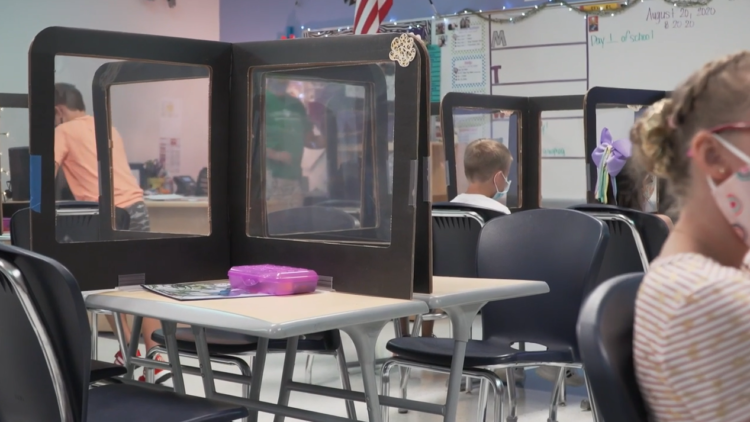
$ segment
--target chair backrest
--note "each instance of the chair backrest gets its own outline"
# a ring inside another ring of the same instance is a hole
[[[31,249],[30,208],[24,208],[12,214],[10,224],[10,230],[11,244],[18,247],[29,250]]]
[[[648,271],[649,261],[641,238],[633,221],[623,214],[613,213],[599,213],[589,212],[588,214],[601,220],[608,226],[610,237],[601,269],[597,279],[597,285],[615,276],[635,272]]]
[[[97,203],[87,202],[72,201],[68,202],[58,202],[56,205],[58,212],[56,220],[56,237],[59,242],[71,242],[94,241],[102,240],[99,231],[99,216]],[[14,213],[11,217],[10,228],[11,244],[26,249],[31,249],[30,208],[24,208]],[[130,217],[127,211],[116,207],[115,212],[116,226],[117,230],[125,230],[129,228]]]
[[[461,277],[468,277],[473,278],[477,277],[477,248],[480,234],[485,223],[483,218],[478,214],[472,211],[433,209],[432,213],[433,247],[433,274],[438,276]]]
[[[647,409],[638,387],[633,361],[633,328],[636,297],[644,273],[634,273],[619,276],[609,280],[596,288],[586,300],[581,310],[577,330],[581,359],[591,384],[592,392],[600,415],[606,422],[647,422]]]
[[[455,202],[438,202],[432,204],[432,210],[453,210],[473,212],[482,217],[485,222],[487,222],[497,217],[507,215],[501,212],[487,208],[479,207],[475,205]]]
[[[268,234],[279,235],[299,233],[326,232],[340,230],[347,230],[354,229],[357,224],[357,220],[352,216],[346,212],[338,208],[314,206],[287,209],[278,211],[268,214]]]
[[[604,213],[619,214],[623,215],[633,222],[640,236],[646,256],[649,262],[653,261],[659,254],[669,234],[669,226],[658,216],[651,213],[647,213],[627,208],[601,204],[583,204],[571,207],[571,209],[575,209],[583,212],[600,214]]]
[[[577,343],[575,330],[581,303],[590,290],[599,272],[608,238],[608,230],[602,222],[584,213],[567,209],[534,209],[492,220],[485,225],[480,236],[478,252],[478,278],[537,280],[546,282],[551,292],[547,294],[489,303],[482,309],[483,335],[485,339],[493,338],[507,343],[517,342],[530,342],[572,351],[577,359]]]
[[[0,245],[0,335],[5,341],[0,342],[0,371],[5,381],[0,384],[0,421],[84,421],[87,403],[90,366],[90,342],[89,325],[82,296],[76,281],[67,269],[53,260],[13,246]]]
[[[208,169],[205,167],[200,170],[200,171],[197,177],[196,183],[196,187],[195,196],[208,196]]]

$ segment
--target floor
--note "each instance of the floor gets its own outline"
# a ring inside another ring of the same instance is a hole
[[[519,388],[519,422],[547,422],[549,398],[551,393],[551,384],[538,376],[532,368],[526,371],[526,379],[523,388]],[[410,379],[409,390],[409,398],[436,403],[444,403],[445,399],[447,376],[414,370]],[[344,402],[340,400],[297,393],[292,393],[290,405],[297,407],[346,417]],[[268,356],[261,395],[261,400],[271,402],[277,401],[284,354],[273,354]],[[591,412],[585,412],[580,409],[580,404],[586,394],[585,388],[568,388],[567,406],[559,408],[558,422],[587,422],[592,420]],[[312,379],[315,384],[333,387],[340,387],[335,361],[327,356],[315,356]],[[471,394],[461,393],[458,421],[476,421],[478,388]],[[394,422],[417,422],[442,421],[440,416],[414,412],[399,414],[396,409],[391,409],[390,420]],[[110,360],[118,347],[114,340],[103,338],[99,342],[99,360]],[[393,337],[393,329],[391,323],[385,327],[379,339],[377,351],[379,357],[391,356],[385,349],[386,342]],[[185,375],[187,394],[203,396],[203,387],[201,381],[198,377]],[[240,396],[240,387],[235,384],[217,381],[217,391]],[[360,371],[357,367],[349,369],[353,389],[362,391],[362,380]],[[304,382],[305,355],[298,355],[295,371],[295,380]],[[357,359],[354,346],[346,335],[342,333],[347,358],[351,363]],[[449,337],[449,323],[444,320],[436,323],[435,334],[440,337]],[[359,420],[368,420],[364,403],[357,403],[357,415]],[[273,415],[261,414],[260,421],[269,422],[273,420]],[[477,318],[474,331],[475,335],[481,332],[481,323]],[[217,365],[216,369],[236,372],[233,368]],[[183,364],[196,364],[186,359]],[[491,404],[487,420],[491,420]],[[398,394],[393,387],[392,394]],[[296,421],[288,417],[286,421]],[[399,382],[396,375],[394,383]]]

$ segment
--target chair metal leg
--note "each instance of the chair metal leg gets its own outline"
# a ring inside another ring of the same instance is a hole
[[[592,413],[593,419],[594,422],[598,422],[600,419],[598,412],[598,407],[595,402],[592,389],[590,383],[590,381],[584,369],[584,377]]]
[[[382,366],[381,373],[381,395],[386,396],[390,396],[390,390],[391,370],[399,365],[393,361],[388,361]],[[389,422],[389,408],[386,406],[381,406],[383,422]]]
[[[334,355],[338,365],[341,381],[342,389],[351,391],[351,386],[350,379],[343,348],[341,344]],[[357,420],[355,405],[352,400],[347,400],[345,401],[348,419]]]
[[[486,412],[489,390],[486,380],[482,379],[480,383],[477,413],[477,421],[481,422],[485,421],[486,417]]]
[[[516,384],[515,377],[515,367],[508,367],[504,370],[506,371],[506,376],[508,391],[509,406],[508,415],[506,419],[507,422],[517,422],[517,401],[518,403],[517,394]]]
[[[309,384],[312,384],[312,367],[314,359],[314,355],[310,354],[308,354],[306,359],[305,370],[305,382]]]
[[[397,338],[402,337],[403,335],[401,328],[401,324],[400,319],[395,319],[393,320],[394,330],[394,336]]]
[[[497,422],[501,422],[504,416],[503,413],[503,394],[504,396],[503,386],[502,382],[498,379],[495,379],[493,383],[488,384],[492,387],[494,396],[494,420]]]
[[[559,372],[558,379],[554,386],[550,406],[548,420],[547,422],[557,422],[557,413],[558,407],[559,397],[561,390],[561,386],[565,381],[565,372],[562,367]]]
[[[242,375],[251,379],[252,375],[251,367],[241,358],[237,358],[237,361],[234,362],[239,369]],[[250,398],[250,383],[244,383],[241,385],[242,393],[242,397],[246,399]],[[248,417],[241,419],[241,422],[248,422]]]
[[[410,377],[410,368],[400,367],[401,377],[401,383],[400,385],[402,393],[402,398],[407,399],[407,392],[408,384]],[[417,315],[414,322],[411,335],[413,337],[419,337],[420,332],[422,324],[422,315]],[[400,409],[399,412],[402,413],[406,413],[406,409]]]
[[[566,406],[567,394],[567,386],[565,381],[565,377],[563,377],[563,381],[560,386],[560,393],[558,402],[558,406]],[[567,369],[563,367],[559,369],[564,373],[568,370]]]
[[[98,325],[98,318],[99,314],[96,310],[92,310],[91,313],[92,317],[91,330],[91,359],[98,360],[98,336],[99,332]]]

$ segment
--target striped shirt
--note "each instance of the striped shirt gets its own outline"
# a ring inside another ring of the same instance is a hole
[[[640,288],[637,300],[634,331],[634,359],[639,385],[655,422],[750,421],[750,274],[747,256],[742,269],[724,266],[702,255],[691,253],[684,253],[657,259],[651,266]]]

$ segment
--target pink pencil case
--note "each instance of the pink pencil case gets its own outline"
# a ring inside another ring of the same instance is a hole
[[[254,293],[262,293],[272,295],[288,295],[308,293],[314,292],[317,286],[318,276],[316,272],[311,270],[273,265],[252,265],[248,266],[236,266],[231,268],[228,273],[229,282],[233,289],[238,289]]]

